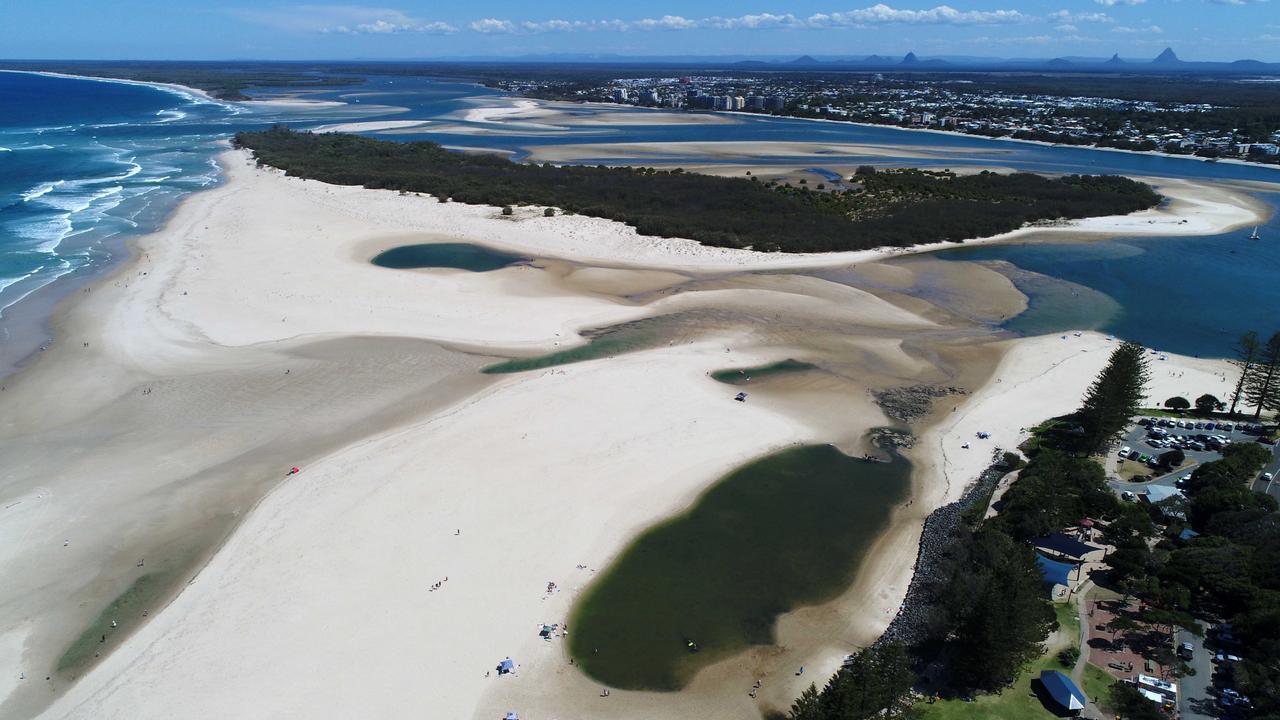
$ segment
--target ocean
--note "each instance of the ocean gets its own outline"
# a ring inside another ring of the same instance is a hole
[[[221,174],[213,158],[234,131],[285,123],[331,122],[360,117],[364,108],[329,108],[319,111],[277,105],[216,102],[182,90],[134,83],[0,72],[0,245],[0,372],[36,349],[43,340],[43,318],[57,298],[57,289],[94,276],[126,256],[126,239],[155,230],[183,196],[217,183]]]
[[[179,196],[215,183],[219,174],[211,161],[215,141],[222,136],[210,126],[237,114],[237,108],[177,92],[130,84],[89,81],[0,72],[0,169],[0,318],[11,306],[61,277],[107,264],[120,250],[114,239],[155,226]]]
[[[27,306],[28,320],[47,312],[59,290],[95,275],[125,256],[126,239],[158,228],[181,197],[219,182],[215,155],[232,133],[281,123],[303,128],[355,120],[426,120],[422,128],[370,135],[400,141],[431,140],[453,148],[508,149],[516,158],[544,144],[708,141],[845,143],[904,149],[902,153],[839,156],[838,164],[951,166],[990,165],[1044,173],[1098,173],[1198,179],[1280,181],[1280,169],[1078,148],[994,141],[975,137],[767,117],[737,116],[734,125],[616,124],[553,128],[467,121],[468,109],[511,102],[504,93],[463,82],[420,77],[369,77],[363,85],[324,89],[287,88],[261,94],[260,98],[295,97],[332,102],[322,106],[216,102],[176,89],[137,84],[0,72],[0,208],[0,368],[37,348],[38,338],[22,349],[16,329]],[[1280,224],[1273,220],[1261,241],[1244,242],[1245,232],[1209,238],[1123,238],[1093,243],[964,247],[938,255],[946,259],[993,262],[1031,297],[1031,311],[1008,322],[1004,328],[1019,335],[1091,327],[1176,352],[1213,357],[1228,354],[1231,340],[1249,328],[1269,335],[1270,309],[1279,306]],[[834,159],[820,153],[766,159],[761,162],[818,168]],[[586,162],[625,163],[605,156]],[[1275,193],[1258,195],[1275,206]]]

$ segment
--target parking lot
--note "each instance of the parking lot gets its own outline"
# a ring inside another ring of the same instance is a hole
[[[1163,418],[1140,418],[1138,423],[1126,434],[1121,442],[1122,448],[1129,448],[1128,459],[1123,461],[1137,466],[1143,454],[1153,459],[1174,448],[1182,449],[1187,459],[1175,472],[1183,471],[1197,464],[1220,458],[1220,450],[1228,444],[1244,442],[1257,442],[1261,429],[1261,425],[1250,423],[1223,423],[1193,419]],[[1159,471],[1147,465],[1144,474],[1160,475]]]
[[[1179,418],[1147,417],[1127,431],[1108,463],[1109,474],[1131,482],[1112,482],[1118,490],[1132,483],[1164,485],[1177,485],[1192,473],[1199,464],[1219,459],[1221,448],[1233,443],[1258,443],[1260,425],[1251,422],[1237,423],[1221,423],[1193,418]],[[1263,445],[1272,451],[1272,458],[1252,486],[1255,491],[1268,493],[1280,500],[1280,456],[1275,445]],[[1167,473],[1156,465],[1155,459],[1175,447],[1182,450],[1185,456],[1184,462]],[[1153,481],[1144,480],[1145,476],[1153,476]]]

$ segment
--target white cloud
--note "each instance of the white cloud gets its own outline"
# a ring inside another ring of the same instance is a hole
[[[701,24],[706,27],[721,29],[751,29],[790,28],[803,27],[804,23],[790,13],[779,15],[768,13],[727,18],[713,17],[704,19]]]
[[[513,33],[517,31],[516,25],[509,21],[492,18],[487,18],[471,22],[469,26],[473,31],[481,33],[490,34]]]
[[[1004,24],[1028,21],[1031,17],[1015,10],[973,11],[960,11],[944,4],[927,10],[908,10],[896,9],[882,3],[868,8],[843,12],[813,14],[806,21],[810,27],[860,27],[884,24],[942,24],[959,25]]]
[[[642,19],[628,23],[629,28],[641,30],[682,30],[693,29],[699,26],[697,21],[688,19],[681,16],[666,15],[659,18]]]
[[[1145,2],[1147,0],[1094,0],[1097,4],[1109,7],[1120,6],[1132,6],[1139,5]]]
[[[1163,33],[1163,29],[1157,25],[1149,25],[1140,27],[1124,26],[1117,26],[1111,29],[1113,32],[1127,34],[1159,34]]]
[[[439,34],[451,34],[458,31],[457,27],[441,22],[427,22],[423,23],[411,22],[400,23],[386,20],[377,20],[370,23],[361,23],[351,27],[339,25],[332,28],[326,28],[321,31],[345,34],[387,34],[410,33]]]
[[[1113,18],[1102,12],[1087,12],[1073,13],[1064,9],[1049,14],[1048,17],[1051,21],[1063,23],[1110,23],[1114,22]]]
[[[700,29],[741,30],[866,27],[887,24],[921,24],[992,25],[1025,22],[1035,19],[1017,10],[961,11],[945,5],[925,10],[899,10],[882,3],[864,9],[831,13],[819,13],[801,19],[790,13],[759,13],[731,17],[715,16],[703,18],[691,18],[675,15],[629,20],[573,20],[515,21],[487,18],[468,24],[473,31],[484,33],[536,33],[590,31],[678,31]]]
[[[350,34],[388,34],[408,32],[442,34],[456,32],[457,28],[446,23],[420,20],[396,9],[357,5],[326,5],[302,4],[267,10],[249,9],[232,9],[227,12],[243,19],[287,31]]]
[[[1068,33],[1074,33],[1078,32],[1079,28],[1077,26],[1069,24],[1063,24],[1055,27],[1059,32]]]

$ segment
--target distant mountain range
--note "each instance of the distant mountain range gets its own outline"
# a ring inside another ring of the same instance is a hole
[[[681,55],[677,56],[633,56],[598,54],[573,54],[529,55],[513,57],[475,56],[431,59],[435,61],[501,63],[550,63],[624,65],[676,65],[687,68],[700,67],[720,69],[738,67],[765,70],[817,70],[958,71],[1007,70],[1077,72],[1117,72],[1134,73],[1155,72],[1280,74],[1280,62],[1265,62],[1248,59],[1232,61],[1182,61],[1170,47],[1153,59],[1121,58],[1118,53],[1108,57],[1002,58],[971,56],[939,56],[921,57],[911,51],[900,57],[877,55],[823,56],[750,56],[746,55],[714,56]]]

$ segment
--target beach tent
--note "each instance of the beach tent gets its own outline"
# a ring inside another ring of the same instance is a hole
[[[508,711],[505,715],[503,720],[519,720],[519,715],[513,711]]]
[[[1077,687],[1071,679],[1059,671],[1051,670],[1045,670],[1040,673],[1040,681],[1045,690],[1052,700],[1064,709],[1070,711],[1084,710],[1087,700],[1085,694]]]
[[[497,670],[499,675],[513,673],[515,668],[515,665],[512,659],[508,657],[499,663]]]
[[[1051,559],[1040,553],[1035,553],[1043,581],[1050,586],[1060,585],[1070,587],[1070,575],[1075,566]]]
[[[1091,553],[1099,551],[1103,548],[1084,543],[1076,539],[1059,532],[1043,537],[1034,539],[1031,544],[1037,548],[1078,560]]]

